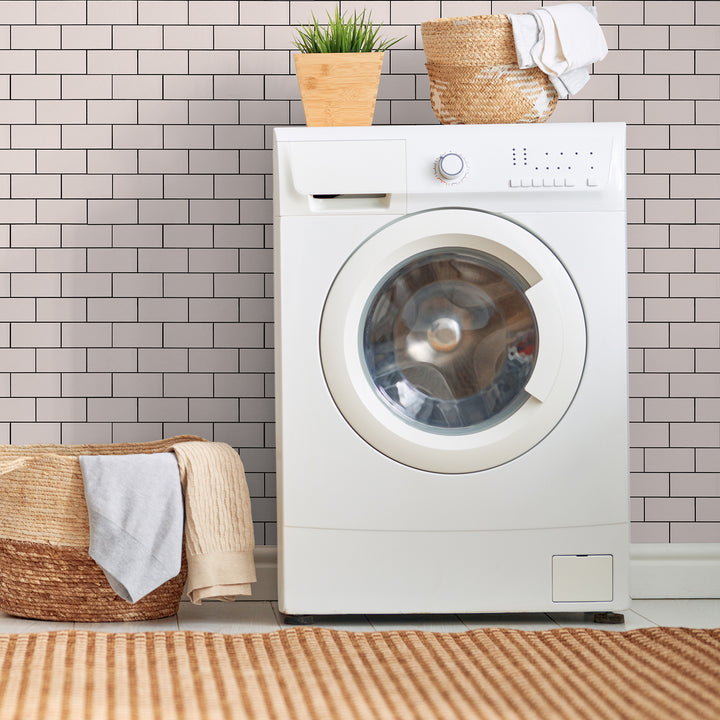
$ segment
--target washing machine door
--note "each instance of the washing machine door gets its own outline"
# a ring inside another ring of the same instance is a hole
[[[392,222],[367,239],[341,268],[327,296],[321,323],[320,348],[323,372],[332,397],[348,424],[376,450],[405,465],[437,473],[466,473],[480,471],[511,461],[541,441],[563,417],[575,394],[583,372],[586,347],[586,330],[582,306],[573,283],[560,261],[537,236],[508,219],[477,210],[450,208],[415,213]]]

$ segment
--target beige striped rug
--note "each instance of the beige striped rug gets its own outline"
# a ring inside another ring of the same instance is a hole
[[[410,631],[360,633],[301,627],[265,634],[229,635],[190,632],[109,634],[79,631],[0,636],[0,719],[86,720],[263,719],[384,720],[561,719],[630,718],[653,719],[720,718],[720,630],[656,628],[619,632],[590,629],[560,629],[538,632],[491,628],[455,634]]]

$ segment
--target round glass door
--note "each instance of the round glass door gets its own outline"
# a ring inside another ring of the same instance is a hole
[[[519,408],[528,397],[525,387],[535,365],[538,335],[535,317],[525,295],[529,283],[508,265],[485,253],[465,248],[445,248],[415,255],[389,273],[369,301],[363,326],[362,349],[367,375],[382,401],[405,421],[436,432],[474,432],[501,422]]]
[[[385,456],[416,469],[439,473],[469,473],[491,468],[523,455],[554,429],[572,402],[584,371],[586,331],[582,306],[572,280],[557,257],[537,236],[506,218],[473,209],[445,208],[409,214],[384,226],[360,243],[339,269],[327,295],[320,324],[320,359],[327,386],[335,405],[352,430]]]

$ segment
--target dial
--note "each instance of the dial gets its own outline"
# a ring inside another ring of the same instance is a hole
[[[464,177],[467,171],[467,167],[464,158],[456,152],[449,152],[440,156],[436,163],[437,172],[441,179],[451,182],[458,182]]]

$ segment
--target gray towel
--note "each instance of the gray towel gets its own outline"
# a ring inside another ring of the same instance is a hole
[[[102,569],[115,592],[128,602],[134,603],[179,573],[181,566],[184,515],[182,490],[177,462],[173,453],[155,453],[149,454],[80,456],[90,524],[89,555]]]

